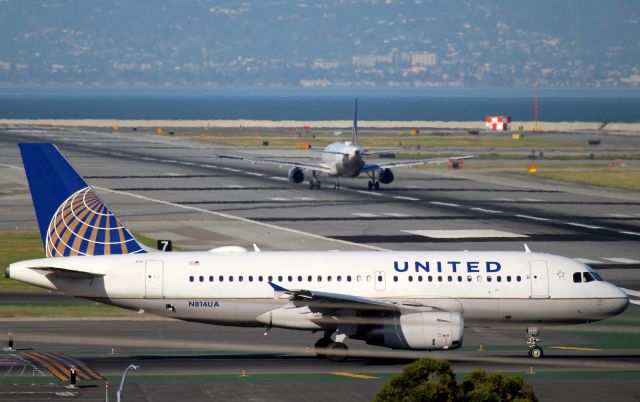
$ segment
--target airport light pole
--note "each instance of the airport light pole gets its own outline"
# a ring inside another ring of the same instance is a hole
[[[120,386],[117,392],[117,402],[121,402],[121,395],[126,377],[127,374],[130,369],[136,370],[140,367],[133,364],[130,364],[125,370],[123,374]]]

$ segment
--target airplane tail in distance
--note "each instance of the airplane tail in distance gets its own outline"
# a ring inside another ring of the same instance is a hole
[[[53,144],[41,143],[21,143],[19,145],[42,239],[47,257],[87,255],[108,255],[138,253],[146,252],[144,248],[123,225]]]
[[[358,144],[357,142],[358,128],[357,126],[358,118],[357,114],[358,110],[358,100],[359,99],[355,98],[354,109],[354,114],[352,132],[352,137],[351,144],[355,146],[359,145]]]

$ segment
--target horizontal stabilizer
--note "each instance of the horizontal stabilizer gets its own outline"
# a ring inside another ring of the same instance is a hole
[[[77,270],[55,267],[31,267],[31,269],[35,271],[43,274],[47,276],[52,276],[60,278],[71,279],[93,279],[105,276],[105,274],[99,273],[95,273]]]

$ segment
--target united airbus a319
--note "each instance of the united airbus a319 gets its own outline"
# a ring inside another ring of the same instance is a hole
[[[333,188],[340,188],[340,177],[353,178],[365,174],[369,177],[368,190],[379,190],[381,184],[391,184],[395,178],[392,168],[413,166],[425,164],[440,164],[474,157],[473,155],[459,156],[444,158],[432,158],[376,163],[369,163],[363,158],[368,155],[381,154],[387,154],[393,152],[388,150],[370,150],[359,145],[358,140],[358,100],[355,99],[351,141],[331,143],[322,150],[320,162],[311,162],[269,158],[265,157],[252,157],[235,155],[219,154],[218,157],[255,162],[274,164],[281,166],[291,166],[288,172],[288,179],[294,183],[302,183],[305,179],[305,171],[310,171],[309,189],[321,188],[320,174],[325,174],[334,178]]]
[[[470,327],[520,327],[526,330],[530,357],[542,357],[539,334],[543,325],[590,323],[623,313],[629,303],[629,297],[614,285],[605,281],[589,266],[571,259],[555,255],[529,252],[499,251],[454,252],[450,251],[380,251],[318,252],[282,251],[224,252],[238,248],[224,248],[201,252],[162,252],[146,248],[130,232],[52,144],[19,144],[44,247],[46,258],[17,262],[6,267],[5,276],[65,294],[125,308],[182,320],[219,325],[316,331],[323,334],[315,345],[317,353],[338,362],[348,357],[347,339],[364,341],[369,345],[408,350],[447,350],[462,347],[464,330]]]

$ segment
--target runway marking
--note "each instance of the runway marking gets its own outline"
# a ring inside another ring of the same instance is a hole
[[[353,213],[351,214],[356,216],[363,217],[375,217],[379,216],[377,214],[369,213]]]
[[[543,221],[548,221],[551,219],[539,217],[527,215],[523,215],[517,214],[518,215],[514,215],[517,217],[534,220]]]
[[[331,374],[339,376],[344,376],[362,379],[377,379],[380,377],[377,377],[361,374],[346,372],[332,372],[334,373],[329,373]]]
[[[609,213],[608,216],[622,218],[629,218],[633,217],[631,215],[623,214],[613,213]]]
[[[636,264],[640,263],[640,260],[626,258],[608,257],[603,257],[603,259],[622,264]]]
[[[640,297],[640,291],[637,291],[629,289],[623,288],[619,288],[629,295],[637,297]]]
[[[640,301],[636,300],[629,300],[629,302],[635,305],[640,305]]]
[[[491,229],[483,230],[477,230],[471,229],[467,230],[463,229],[461,230],[402,230],[402,232],[433,238],[487,238],[508,238],[529,237],[526,235],[519,234]]]
[[[178,161],[179,164],[187,165],[191,166],[195,166],[197,164],[193,162]]]
[[[603,227],[592,225],[583,224],[574,222],[565,222],[565,224],[573,226],[586,228],[591,229],[603,229]]]
[[[225,187],[230,188],[245,188],[244,186],[238,185],[225,185]]]
[[[509,198],[493,198],[494,201],[500,201],[509,202],[513,202],[516,200]]]
[[[145,157],[141,157],[142,160],[146,160],[151,161],[157,160],[155,158]]]
[[[601,264],[602,262],[598,260],[594,260],[586,258],[573,258],[574,260],[587,265],[592,264]]]
[[[262,173],[247,171],[248,172],[244,172],[249,175],[261,177],[265,175]]]
[[[182,176],[182,174],[178,173],[171,172],[167,172],[166,174],[165,172],[165,175],[170,176]]]
[[[552,346],[549,348],[553,349],[566,350],[586,351],[600,351],[603,349],[584,347],[580,347],[560,346]]]
[[[305,201],[317,201],[317,198],[311,197],[295,197],[296,200]]]
[[[288,181],[288,178],[280,176],[271,176],[272,179],[284,181]]]
[[[388,213],[383,213],[383,215],[394,217],[408,217],[409,215],[403,213],[395,212],[386,212]]]
[[[640,236],[640,233],[628,231],[620,231],[619,233],[631,235],[638,236]]]
[[[273,197],[269,199],[272,201],[290,201],[289,199],[281,197]]]
[[[392,198],[398,199],[412,201],[418,201],[421,199],[412,197],[404,196],[395,196]]]
[[[218,168],[218,166],[214,165],[205,164],[201,164],[200,167],[209,168]]]
[[[381,193],[369,191],[363,190],[356,190],[356,192],[364,194],[371,195],[382,196],[383,194]]]
[[[236,169],[228,167],[222,167],[221,169],[234,172],[238,172],[241,170],[237,169]]]
[[[460,207],[460,205],[459,204],[443,202],[435,201],[431,201],[428,203],[432,204],[446,206],[456,207]]]
[[[543,200],[532,198],[522,198],[519,200],[523,201],[528,202],[542,202]]]
[[[173,163],[177,162],[176,160],[162,159],[161,158],[160,162],[167,163]]]
[[[487,209],[478,207],[473,207],[472,210],[481,211],[479,212],[496,213],[502,213],[503,211]]]

